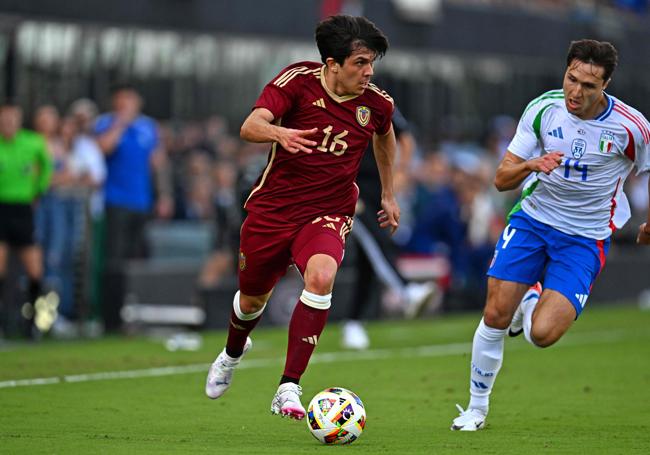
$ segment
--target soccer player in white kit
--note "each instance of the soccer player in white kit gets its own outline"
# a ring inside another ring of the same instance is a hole
[[[516,134],[496,172],[495,185],[499,191],[515,189],[528,178],[522,196],[509,215],[509,222],[497,243],[488,275],[488,292],[483,316],[474,335],[470,371],[470,400],[466,411],[457,405],[460,415],[453,420],[451,430],[474,431],[484,428],[489,406],[489,396],[502,363],[505,336],[509,327],[511,337],[523,332],[527,341],[538,347],[547,347],[558,341],[578,317],[587,302],[592,284],[604,265],[612,232],[629,220],[629,205],[622,190],[625,179],[635,166],[638,173],[650,171],[650,126],[642,114],[604,91],[617,64],[617,51],[610,43],[591,40],[572,41],[569,49],[562,89],[547,92],[530,102],[521,117]],[[637,244],[650,244],[650,212],[647,221],[639,227]]]

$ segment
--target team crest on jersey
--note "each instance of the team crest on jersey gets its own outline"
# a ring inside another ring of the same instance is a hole
[[[579,139],[574,139],[572,143],[571,150],[574,159],[580,159],[584,154],[586,150],[587,146],[587,144],[585,140],[578,138]]]
[[[600,137],[599,144],[599,151],[602,153],[607,153],[611,152],[612,147],[615,141],[614,133],[610,131],[603,130]]]
[[[246,257],[244,253],[240,249],[239,254],[239,268],[242,272],[243,271],[246,269]]]
[[[369,123],[371,112],[369,108],[365,106],[358,106],[356,110],[356,118],[359,124],[363,127],[364,127]]]

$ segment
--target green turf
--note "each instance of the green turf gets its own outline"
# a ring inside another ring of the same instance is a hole
[[[0,453],[155,453],[284,454],[343,451],[347,453],[516,454],[559,453],[650,453],[650,313],[631,307],[595,307],[591,307],[558,345],[546,350],[532,348],[521,338],[506,341],[505,362],[495,388],[487,429],[477,433],[450,432],[449,425],[456,413],[454,403],[467,404],[469,344],[478,319],[477,314],[411,322],[389,321],[369,325],[372,342],[371,356],[357,357],[347,352],[334,362],[322,354],[338,352],[339,327],[331,324],[322,336],[317,359],[302,380],[306,399],[327,386],[344,386],[356,392],[366,404],[368,420],[365,432],[357,442],[347,447],[321,446],[309,433],[305,424],[269,415],[269,406],[281,371],[287,333],[282,329],[259,329],[254,335],[255,345],[236,375],[233,388],[221,399],[213,402],[203,396],[204,371],[164,376],[0,388]],[[160,342],[140,338],[66,342],[47,341],[34,345],[0,345],[0,381],[179,365],[210,363],[224,341],[223,332],[204,335],[204,347],[198,352],[166,352]]]

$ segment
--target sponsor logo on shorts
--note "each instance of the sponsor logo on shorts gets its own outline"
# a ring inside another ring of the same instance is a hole
[[[582,307],[584,308],[588,298],[588,294],[582,294],[576,293],[575,296],[576,298],[579,302],[581,306]]]

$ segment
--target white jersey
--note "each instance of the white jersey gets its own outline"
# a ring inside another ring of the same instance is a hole
[[[524,191],[520,206],[528,215],[565,233],[601,240],[609,237],[616,228],[620,228],[630,217],[629,204],[622,190],[624,182],[634,166],[641,172],[650,171],[650,126],[642,114],[614,97],[606,94],[607,108],[595,119],[583,120],[567,111],[562,90],[554,90],[543,94],[529,103],[520,120],[516,133],[507,150],[526,160],[554,151],[564,152],[564,157],[560,166],[547,175],[540,172]]]

